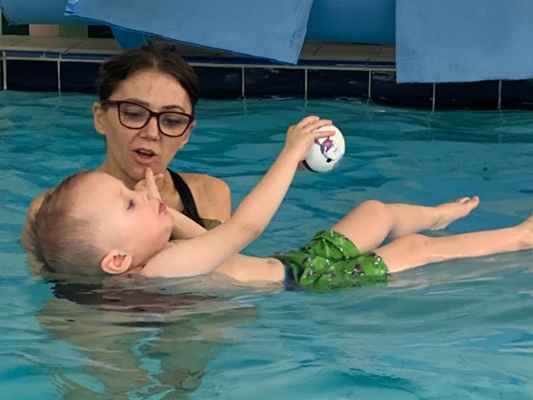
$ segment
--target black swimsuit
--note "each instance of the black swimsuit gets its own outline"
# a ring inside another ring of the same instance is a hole
[[[182,201],[184,207],[183,214],[190,218],[202,226],[204,226],[204,224],[198,213],[198,211],[192,194],[190,189],[187,184],[179,174],[169,169],[168,169],[173,181],[175,187]]]

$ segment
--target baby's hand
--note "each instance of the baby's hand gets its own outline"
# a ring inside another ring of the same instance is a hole
[[[317,139],[331,136],[336,132],[327,130],[321,131],[316,131],[320,128],[332,124],[331,120],[320,119],[318,116],[310,116],[303,119],[297,124],[290,127],[287,132],[287,136],[284,151],[294,152],[297,161],[301,161],[305,159],[309,153],[312,145]]]
[[[148,191],[150,195],[156,198],[161,199],[161,197],[157,186],[156,181],[163,179],[165,173],[161,173],[154,175],[152,170],[148,167],[145,172],[145,179],[141,180],[136,184],[134,189],[137,191]]]

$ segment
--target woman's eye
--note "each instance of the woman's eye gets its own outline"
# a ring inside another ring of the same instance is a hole
[[[134,207],[135,205],[134,201],[130,199],[128,202],[127,210],[128,209],[130,209]]]

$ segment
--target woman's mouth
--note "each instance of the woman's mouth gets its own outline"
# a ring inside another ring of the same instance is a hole
[[[156,156],[156,155],[153,151],[146,149],[137,149],[133,151],[136,156],[136,159],[140,162],[144,164],[152,162]]]

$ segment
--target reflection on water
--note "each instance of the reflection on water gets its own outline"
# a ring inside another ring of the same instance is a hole
[[[61,399],[132,398],[186,399],[189,393],[200,385],[208,363],[216,356],[217,350],[231,342],[222,330],[255,320],[257,316],[256,309],[212,296],[182,292],[174,292],[163,284],[157,291],[152,287],[142,287],[126,280],[112,279],[100,283],[54,279],[49,281],[54,297],[47,300],[36,316],[38,323],[54,337],[73,345],[79,354],[75,360],[64,360],[55,367]]]
[[[300,292],[259,293],[217,280],[148,281],[109,278],[102,282],[34,275],[17,240],[30,199],[72,172],[98,166],[104,158],[104,142],[92,127],[91,96],[24,93],[0,92],[0,137],[3,152],[0,161],[0,287],[2,291],[0,342],[0,388],[3,400],[23,400],[90,399],[320,399],[530,399],[533,364],[533,268],[531,251],[435,265],[400,274],[389,285],[318,295]],[[344,134],[348,150],[340,166],[331,174],[298,173],[282,206],[262,236],[245,252],[264,256],[303,245],[315,231],[331,224],[364,199],[436,204],[466,195],[479,194],[482,203],[469,217],[453,223],[443,234],[504,227],[522,221],[532,210],[533,121],[530,112],[435,112],[378,106],[355,101],[291,100],[201,101],[198,108],[198,124],[187,145],[171,164],[177,171],[204,172],[224,178],[231,187],[235,206],[258,180],[282,147],[287,127],[309,113],[331,118]]]

